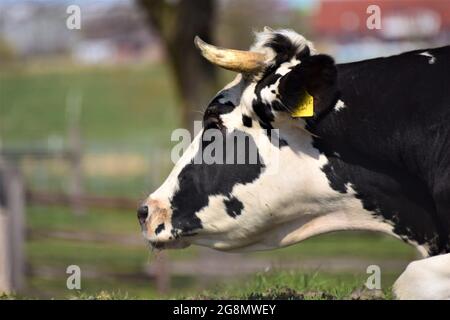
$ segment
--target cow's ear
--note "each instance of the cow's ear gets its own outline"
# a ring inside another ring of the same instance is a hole
[[[336,100],[338,95],[337,80],[337,70],[333,59],[327,55],[319,54],[306,57],[280,80],[279,92],[282,103],[290,110],[297,111],[302,105],[309,104],[305,107],[313,107],[314,116],[318,116],[322,113],[329,109]]]

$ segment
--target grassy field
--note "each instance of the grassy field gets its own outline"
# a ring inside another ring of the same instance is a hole
[[[35,206],[29,208],[28,223],[31,230],[50,234],[53,231],[58,231],[112,234],[124,237],[136,237],[137,241],[134,245],[111,243],[83,242],[46,237],[29,241],[27,247],[27,256],[31,271],[28,288],[25,294],[29,297],[41,297],[64,298],[75,296],[88,297],[95,297],[102,293],[115,297],[144,298],[155,298],[162,297],[156,292],[154,281],[144,274],[145,267],[151,266],[157,258],[154,254],[150,253],[144,243],[139,243],[139,230],[133,212],[102,210],[91,210],[84,216],[78,218],[65,208],[52,208]],[[354,272],[328,272],[318,264],[316,270],[300,270],[286,271],[274,269],[254,275],[236,275],[231,278],[204,278],[193,276],[173,276],[171,290],[165,297],[176,298],[279,298],[291,294],[293,298],[350,298],[352,292],[362,288],[367,276],[365,268],[370,264],[382,265],[393,258],[405,262],[415,257],[415,252],[408,246],[396,240],[381,235],[365,233],[336,233],[310,239],[298,245],[276,250],[244,254],[249,259],[270,259],[275,265],[279,262],[316,260],[323,261],[337,257],[341,259],[357,259],[361,264]],[[83,279],[81,293],[73,293],[65,288],[65,268],[72,264],[78,265],[88,273],[96,273],[95,277],[88,276]],[[172,263],[199,258],[199,247],[192,247],[182,250],[168,251],[169,259]],[[390,268],[381,276],[386,295],[400,269]],[[34,273],[44,266],[49,274]],[[223,253],[223,258],[232,257],[232,253]]]
[[[68,95],[82,93],[81,125],[83,136],[88,147],[99,149],[103,145],[112,145],[116,148],[120,147],[125,149],[134,147],[160,145],[167,146],[170,141],[170,131],[179,125],[175,100],[168,73],[164,65],[154,65],[117,68],[77,68],[63,71],[59,70],[44,72],[30,72],[26,71],[0,72],[0,94],[1,100],[0,117],[1,121],[0,132],[4,146],[19,145],[33,146],[47,143],[49,137],[57,137],[66,138],[67,114],[66,110]]]
[[[273,251],[250,253],[242,256],[243,259],[271,261],[276,266],[287,261],[312,262],[313,268],[289,270],[282,270],[275,267],[268,271],[254,274],[239,274],[226,278],[197,275],[174,275],[171,280],[171,290],[165,295],[158,294],[153,279],[145,272],[157,259],[141,241],[134,211],[89,209],[84,216],[75,216],[66,208],[29,205],[27,209],[27,225],[30,236],[26,246],[27,266],[27,288],[16,297],[33,298],[213,298],[277,298],[310,299],[351,298],[362,296],[356,292],[361,289],[367,277],[366,268],[369,264],[389,265],[392,261],[405,263],[417,256],[412,248],[396,240],[379,235],[364,233],[330,234],[308,240],[298,245]],[[121,173],[127,164],[118,155],[135,154],[150,160],[152,153],[169,148],[171,131],[179,125],[176,104],[167,69],[160,65],[111,68],[74,68],[69,70],[31,71],[24,69],[0,73],[0,129],[1,145],[5,147],[29,147],[47,146],[49,140],[60,139],[66,141],[67,116],[66,101],[69,92],[82,92],[81,127],[86,153],[91,157],[108,153],[108,157],[118,157],[119,167],[109,171]],[[104,160],[100,160],[100,167],[88,163],[93,173],[86,176],[86,189],[89,193],[127,196],[142,198],[161,182],[171,165],[168,160],[164,165],[130,175],[110,175],[99,174]],[[28,185],[36,189],[67,190],[66,172],[59,162],[31,163],[24,161]],[[66,289],[66,267],[73,264],[79,265],[83,272],[82,291],[75,292]],[[54,232],[113,235],[115,242],[69,240],[51,236]],[[202,254],[197,247],[167,253],[171,263],[200,259]],[[385,298],[389,298],[389,288],[403,267],[397,265],[384,269],[382,279]],[[330,272],[330,268],[347,260],[355,262],[352,270]],[[223,253],[219,258],[226,259],[232,255]],[[146,172],[157,172],[151,179]]]

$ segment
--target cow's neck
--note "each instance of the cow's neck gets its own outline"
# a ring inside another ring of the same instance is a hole
[[[328,141],[323,141],[322,137],[315,137],[309,133],[299,124],[293,126],[291,121],[289,127],[279,123],[281,135],[285,137],[292,148],[311,154],[312,164],[305,168],[305,158],[298,165],[299,170],[307,170],[315,174],[313,181],[325,180],[315,193],[319,203],[310,205],[303,202],[299,218],[284,225],[280,225],[268,241],[276,245],[284,246],[299,242],[310,237],[334,231],[357,230],[381,232],[404,240],[413,245],[425,256],[429,250],[428,238],[436,232],[433,222],[425,221],[427,218],[417,221],[408,220],[407,212],[399,211],[402,206],[416,210],[424,209],[410,204],[409,194],[404,194],[404,185],[412,182],[402,175],[384,172],[374,164],[369,162],[359,163],[355,161],[365,158],[356,151],[342,150],[331,145],[327,145],[328,149],[321,147]],[[422,223],[430,227],[424,230]],[[430,218],[425,211],[420,213]],[[305,216],[304,211],[310,213]]]
[[[352,127],[353,123],[338,112],[329,113],[316,127],[310,125],[305,127],[313,132],[312,141],[314,148],[327,157],[327,162],[321,169],[326,175],[330,186],[339,193],[348,193],[346,186],[351,185],[355,197],[370,215],[388,223],[392,226],[392,233],[406,241],[419,247],[426,247],[429,254],[433,255],[449,251],[450,244],[443,242],[442,239],[448,239],[448,234],[441,229],[442,222],[437,219],[435,213],[434,202],[425,183],[403,167],[390,161],[393,155],[382,146],[377,148],[371,140],[367,141],[367,146],[361,143],[362,136],[370,136],[364,132],[359,135],[351,136],[344,134],[342,128]],[[351,112],[349,108],[346,112]]]
[[[392,224],[368,213],[360,210],[351,210],[347,209],[332,211],[315,215],[313,214],[306,216],[302,215],[297,219],[275,227],[272,226],[271,230],[266,232],[263,237],[259,239],[252,244],[239,249],[243,251],[264,250],[292,245],[303,241],[312,237],[332,232],[345,231],[366,231],[383,233],[401,240],[401,236],[397,235],[393,230]],[[414,246],[423,257],[429,256],[428,248],[410,240],[408,243]]]
[[[313,217],[306,222],[302,221],[295,222],[290,225],[291,230],[281,239],[280,244],[283,246],[293,244],[318,235],[339,231],[367,231],[383,233],[394,237],[400,239],[398,235],[393,232],[393,226],[387,222],[370,215],[357,210],[353,211],[346,209],[332,212]],[[427,255],[425,248],[415,243],[411,243],[424,255]]]

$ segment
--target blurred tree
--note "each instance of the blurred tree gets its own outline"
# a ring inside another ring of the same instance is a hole
[[[194,46],[193,40],[196,34],[207,42],[211,42],[215,23],[215,14],[216,4],[214,0],[137,0],[138,5],[144,9],[152,26],[159,34],[166,48],[169,63],[172,69],[181,106],[183,125],[192,130],[193,121],[200,118],[203,109],[217,89],[217,69],[202,58]]]
[[[17,55],[14,49],[5,39],[1,38],[0,39],[0,65],[6,65],[11,63],[17,60]]]

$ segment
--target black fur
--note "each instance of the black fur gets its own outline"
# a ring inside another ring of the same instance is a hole
[[[299,102],[305,90],[314,97],[314,118],[305,118],[308,130],[314,134],[314,146],[328,157],[329,163],[322,168],[329,180],[330,186],[338,192],[345,193],[352,187],[365,208],[381,218],[393,222],[394,232],[406,239],[414,240],[421,244],[428,244],[431,255],[450,251],[450,47],[416,51],[392,57],[368,60],[355,63],[336,65],[331,57],[321,54],[311,56],[308,47],[296,55],[301,62],[283,77],[275,73],[280,64],[291,59],[296,50],[288,38],[278,35],[267,44],[277,53],[274,66],[266,70],[261,81],[256,86],[256,98],[252,106],[263,128],[271,128],[275,117],[274,112],[291,112]],[[279,79],[278,97],[282,101],[269,104],[262,102],[260,92],[268,86],[273,84]],[[344,101],[346,107],[338,112],[332,112],[339,97]],[[426,51],[435,58],[434,63],[429,63],[430,57],[418,55]]]
[[[235,197],[231,197],[230,199],[226,199],[225,198],[224,203],[226,207],[226,210],[229,215],[234,218],[241,214],[241,212],[244,207],[242,202]]]
[[[242,115],[242,121],[244,126],[248,127],[252,127],[252,121],[251,117],[244,115]]]
[[[164,223],[160,223],[162,224],[159,224],[155,230],[155,235],[157,235],[165,229],[165,227]]]
[[[179,186],[178,190],[174,195],[171,202],[173,212],[172,217],[172,226],[177,230],[184,234],[188,234],[196,231],[202,228],[201,220],[195,214],[209,204],[209,196],[216,195],[222,195],[228,198],[231,202],[226,202],[228,215],[236,216],[240,213],[239,204],[239,200],[232,197],[231,193],[234,186],[238,184],[244,184],[251,183],[258,178],[264,169],[264,165],[260,159],[259,152],[257,155],[257,163],[252,164],[249,155],[249,150],[253,149],[257,151],[257,147],[252,137],[241,131],[235,131],[234,134],[229,134],[225,135],[224,143],[230,143],[230,139],[244,139],[245,143],[245,150],[238,150],[237,144],[234,144],[234,156],[236,161],[238,152],[245,152],[245,164],[236,164],[235,160],[232,165],[224,159],[223,164],[195,164],[192,162],[183,168],[178,177]],[[199,148],[203,153],[204,144]],[[229,155],[224,155],[225,159]]]
[[[426,50],[437,59],[433,65],[428,63],[429,58],[418,55],[425,50],[411,52],[387,58],[382,58],[347,64],[337,65],[339,91],[346,107],[338,112],[330,112],[322,118],[309,121],[307,129],[315,134],[314,146],[328,157],[329,162],[323,169],[329,179],[331,187],[340,192],[346,192],[345,185],[351,185],[366,209],[381,217],[394,223],[394,232],[406,239],[429,245],[431,255],[450,252],[450,51],[450,47]]]
[[[282,63],[291,59],[296,54],[297,48],[288,38],[281,34],[275,34],[273,38],[266,44],[266,47],[270,47],[275,51],[276,55],[275,59],[275,63],[278,67]]]
[[[337,71],[333,59],[329,56],[320,54],[304,58],[299,65],[297,65],[286,75],[280,80],[279,91],[282,103],[290,110],[294,109],[298,104],[305,90],[314,98],[314,112],[316,117],[320,117],[324,112],[328,110],[330,105],[334,105],[338,98],[337,77]]]

